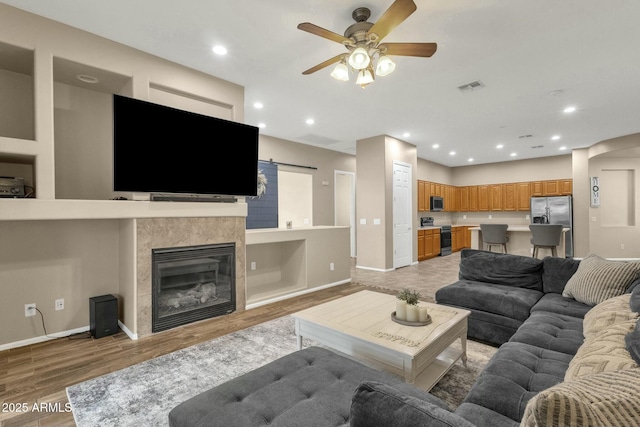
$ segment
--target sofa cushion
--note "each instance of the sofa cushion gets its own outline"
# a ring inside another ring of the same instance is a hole
[[[630,355],[635,362],[640,366],[640,320],[637,321],[634,329],[629,333],[625,336],[625,346]]]
[[[499,413],[479,405],[471,403],[462,403],[455,411],[456,414],[465,419],[470,421],[477,427],[519,427],[521,423]]]
[[[575,381],[565,382],[541,392],[528,402],[521,424],[522,427],[536,427],[549,426],[562,427],[585,426],[637,427],[640,423],[640,407],[639,403],[640,389],[640,368],[608,372],[585,377]]]
[[[466,427],[474,427],[472,424],[439,405],[403,394],[393,387],[379,382],[369,381],[361,383],[356,389],[352,399],[350,413],[350,427],[368,427],[372,426],[385,427],[401,426],[412,427],[427,426],[438,427],[449,427],[453,426]]]
[[[575,273],[569,280],[563,292],[563,296],[567,297],[571,297],[586,304],[595,305],[609,298],[620,295],[626,292],[630,284],[636,280],[640,274],[640,261],[615,261],[607,260],[595,254],[589,254],[580,263]]]
[[[539,311],[535,311],[530,316],[510,339],[509,342],[519,342],[529,344],[544,349],[552,350],[568,354],[573,356],[584,341],[583,332],[583,319],[551,312]]]
[[[533,289],[509,286],[506,285],[461,279],[455,283],[439,289],[435,295],[437,303],[456,306],[495,314],[522,321],[528,318],[532,306],[543,296],[542,292]]]
[[[461,256],[459,272],[459,279],[483,282],[507,286],[525,288],[542,291],[542,261],[534,258],[508,254],[504,254],[478,250],[468,249],[461,250]]]
[[[547,293],[532,307],[531,312],[542,311],[550,312],[580,318],[582,318],[594,307],[589,305],[579,302],[571,298],[564,297],[558,293]]]
[[[628,320],[625,322],[620,322],[609,326],[596,332],[589,334],[570,363],[565,376],[565,381],[572,381],[576,379],[606,371],[615,371],[623,369],[637,368],[639,366],[631,357],[625,346],[625,336],[635,328],[636,320]]]
[[[635,312],[640,313],[640,286],[637,286],[632,289],[630,299],[630,303],[629,303],[631,311]]]
[[[543,291],[546,293],[553,293],[562,294],[563,291],[568,281],[575,273],[580,263],[579,260],[569,258],[551,257],[545,257],[543,260]]]
[[[571,359],[571,355],[544,349],[521,343],[508,342],[502,345],[496,353],[490,360],[465,398],[464,403],[470,403],[487,408],[515,421],[520,421],[524,412],[527,401],[537,393],[561,382]]]
[[[616,324],[636,319],[640,316],[640,313],[633,312],[630,308],[630,304],[631,294],[624,294],[617,297],[613,297],[598,304],[585,314],[583,324],[583,335],[587,338],[611,327]]]

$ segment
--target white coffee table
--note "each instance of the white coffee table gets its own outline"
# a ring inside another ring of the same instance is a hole
[[[395,310],[396,296],[365,290],[294,313],[296,334],[298,339],[298,348],[302,348],[302,337],[307,338],[351,356],[367,364],[375,366],[404,378],[407,383],[414,383],[424,390],[429,391],[459,359],[466,366],[467,319],[470,313],[466,310],[423,302],[419,305],[427,307],[434,320],[431,325],[415,327],[399,325],[391,320],[391,313]],[[395,340],[382,337],[375,331],[389,331],[389,329],[400,335],[406,334],[412,337],[421,335],[419,342],[408,345]],[[459,338],[460,348],[451,345]],[[419,331],[413,328],[426,328]]]

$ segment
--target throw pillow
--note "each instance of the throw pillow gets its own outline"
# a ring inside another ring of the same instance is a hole
[[[605,330],[616,324],[636,319],[640,317],[640,313],[633,312],[630,308],[630,304],[631,294],[624,294],[619,296],[608,299],[600,303],[595,306],[585,314],[583,322],[583,334],[585,338]]]
[[[574,381],[561,383],[537,394],[527,403],[520,427],[571,427],[575,426],[588,427],[637,427],[640,423],[640,406],[638,402],[640,394],[640,368],[626,370],[600,373]]]
[[[595,305],[612,297],[618,296],[625,293],[629,285],[640,276],[640,261],[615,261],[607,260],[595,254],[589,254],[580,263],[576,272],[568,281],[562,295],[565,297],[570,297],[585,304],[591,305]]]
[[[584,377],[607,371],[616,371],[624,369],[638,368],[638,365],[631,357],[625,346],[625,338],[627,334],[633,330],[636,324],[636,320],[628,320],[628,321],[616,324],[595,334],[589,336],[579,348],[575,355],[570,362],[564,378],[565,381],[572,381]]]

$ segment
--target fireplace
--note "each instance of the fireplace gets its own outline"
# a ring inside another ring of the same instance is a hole
[[[227,314],[236,310],[235,257],[235,243],[223,243],[183,247],[152,249],[152,332],[157,332],[193,322]]]

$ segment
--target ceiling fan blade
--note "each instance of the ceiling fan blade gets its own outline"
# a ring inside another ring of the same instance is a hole
[[[334,57],[327,60],[307,70],[302,73],[304,75],[308,75],[313,73],[328,66],[340,61],[346,54],[339,54]]]
[[[383,14],[373,26],[368,30],[367,35],[376,34],[379,41],[387,35],[397,26],[415,11],[417,7],[413,0],[396,0]]]
[[[430,57],[437,51],[437,43],[383,43],[377,46],[383,53],[388,55],[407,56]]]
[[[342,44],[347,43],[351,44],[352,42],[350,39],[343,36],[334,32],[330,31],[311,23],[306,22],[298,25],[297,28],[310,33],[330,40]]]

